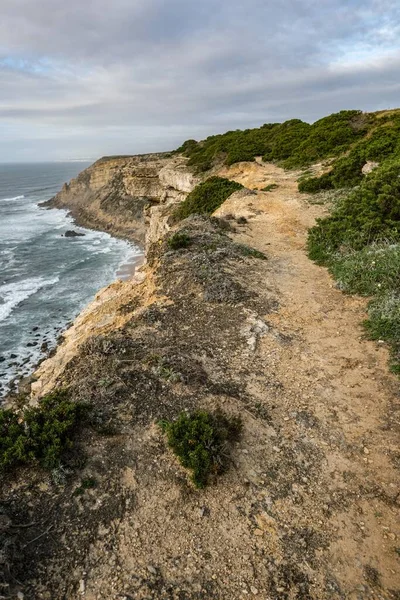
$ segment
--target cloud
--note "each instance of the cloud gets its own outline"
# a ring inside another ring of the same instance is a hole
[[[0,149],[0,160],[60,159],[77,156],[152,151],[172,148],[188,137],[200,138],[215,132],[296,117],[311,121],[331,112],[345,108],[373,110],[399,105],[400,29],[400,7],[397,0],[273,0],[269,2],[262,0],[203,0],[200,4],[181,0],[94,0],[85,3],[79,0],[2,0],[0,10],[0,128],[3,133]]]

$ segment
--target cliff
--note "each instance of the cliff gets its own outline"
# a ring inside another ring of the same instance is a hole
[[[198,180],[186,166],[187,160],[180,156],[171,156],[167,154],[150,154],[124,157],[104,157],[85,170],[69,183],[65,184],[60,192],[54,198],[43,204],[47,206],[68,209],[78,224],[91,228],[103,230],[115,235],[129,239],[144,245],[146,241],[146,234],[153,236],[161,235],[167,228],[162,216],[171,204],[179,202],[192,190]],[[157,218],[153,219],[155,213]]]
[[[363,339],[359,324],[365,314],[365,299],[344,295],[336,288],[326,270],[309,261],[304,248],[308,230],[327,209],[311,203],[297,191],[297,174],[266,163],[241,163],[221,169],[220,174],[243,184],[254,193],[236,192],[210,217],[192,216],[168,230],[168,211],[194,183],[183,159],[151,156],[99,160],[52,201],[99,226],[103,223],[144,241],[146,225],[151,232],[146,249],[147,261],[135,281],[118,282],[101,291],[68,332],[54,356],[40,366],[35,392],[40,395],[56,386],[68,387],[72,400],[89,402],[93,408],[90,425],[86,425],[60,467],[50,474],[32,468],[3,481],[0,500],[9,516],[0,515],[0,541],[15,562],[10,580],[24,598],[46,600],[71,599],[239,600],[243,598],[321,600],[399,597],[397,509],[399,496],[394,416],[397,381],[387,373],[385,348]],[[217,409],[243,418],[243,437],[230,449],[230,470],[203,490],[195,490],[169,448],[158,422],[175,418],[182,411]],[[174,249],[168,239],[178,232],[187,244]],[[136,198],[146,204],[126,222]],[[109,206],[106,199],[119,181],[125,181]],[[111,223],[117,197],[124,215]],[[8,571],[7,561],[0,556],[0,571]],[[260,191],[275,183],[273,191]]]

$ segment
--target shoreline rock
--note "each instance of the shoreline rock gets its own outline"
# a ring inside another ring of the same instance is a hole
[[[67,238],[84,237],[85,235],[84,233],[80,233],[73,230],[67,230],[63,236]]]

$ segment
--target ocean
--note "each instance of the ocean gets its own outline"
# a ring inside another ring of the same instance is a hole
[[[141,253],[140,249],[129,243],[112,237],[106,233],[88,230],[76,226],[65,210],[39,208],[39,203],[54,196],[64,183],[74,177],[90,164],[79,162],[64,163],[0,164],[0,398],[8,391],[11,383],[18,378],[29,375],[39,360],[54,346],[60,334],[94,296],[97,291],[115,279],[118,272],[130,271],[126,267]],[[81,237],[64,237],[65,232],[71,229],[85,235]]]

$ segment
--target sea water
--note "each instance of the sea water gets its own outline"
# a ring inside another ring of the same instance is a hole
[[[0,398],[8,391],[10,383],[17,378],[30,374],[38,361],[54,346],[59,335],[93,297],[99,289],[114,280],[121,265],[129,263],[141,253],[139,248],[102,232],[93,231],[77,227],[65,210],[49,209],[37,205],[54,196],[64,183],[74,177],[89,164],[78,162],[64,163],[0,164]],[[72,229],[85,235],[81,237],[64,237],[65,232]]]

